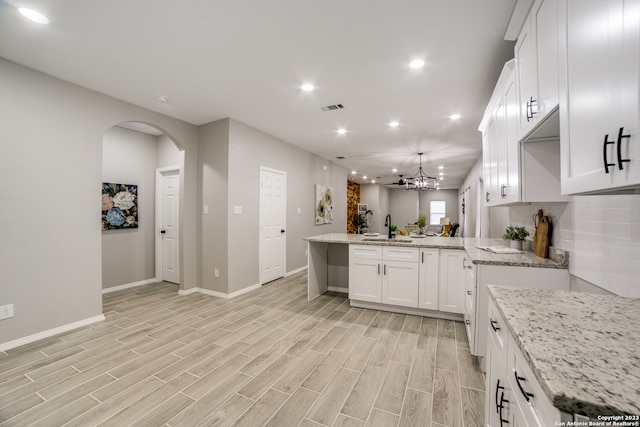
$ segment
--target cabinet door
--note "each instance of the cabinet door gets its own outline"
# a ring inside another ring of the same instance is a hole
[[[490,427],[511,426],[510,420],[512,411],[510,405],[512,400],[508,383],[506,376],[506,371],[505,367],[506,355],[501,354],[495,347],[490,346],[487,350],[487,357],[486,364],[487,368],[485,380],[485,425]]]
[[[537,112],[537,71],[535,29],[531,23],[531,14],[526,19],[514,49],[514,54],[516,61],[516,79],[519,90],[518,97],[519,101],[518,116],[518,134],[520,139],[530,132],[534,125],[534,119]]]
[[[349,298],[355,300],[380,303],[382,296],[382,247],[370,245],[350,245],[349,252]]]
[[[505,158],[505,162],[506,166],[503,179],[505,186],[503,192],[504,196],[503,200],[507,203],[517,202],[521,200],[520,181],[520,145],[518,135],[518,110],[517,89],[514,78],[509,80],[506,88],[504,97],[505,115],[505,133],[504,150],[502,154]]]
[[[557,0],[543,0],[536,3],[533,7],[531,12],[532,18],[532,24],[535,28],[536,40],[536,51],[538,94],[538,113],[536,119],[540,120],[552,111],[558,106],[558,75],[559,71],[558,64],[558,7]]]
[[[498,152],[495,115],[489,122],[483,138],[483,164],[484,186],[485,191],[484,200],[486,206],[491,206],[499,202],[500,197],[500,193],[498,189]]]
[[[637,0],[563,0],[560,18],[561,39],[560,84],[562,105],[560,111],[562,178],[562,193],[567,194],[608,190],[620,187],[640,184],[640,138],[638,134],[640,61],[639,57],[640,43]],[[630,158],[630,162],[618,162],[618,153],[621,161]]]
[[[410,307],[418,308],[418,285],[419,273],[418,264],[413,262],[393,261],[385,261],[383,263],[382,297],[382,303]]]
[[[454,313],[464,314],[465,277],[463,267],[464,251],[443,249],[440,251],[439,270],[439,301],[438,306],[440,311]]]
[[[438,297],[439,275],[439,249],[420,249],[419,281],[419,302],[418,306],[425,309],[438,310]]]
[[[476,328],[478,327],[476,323],[476,285],[475,268],[469,259],[465,258],[464,266],[465,276],[465,326],[471,354],[476,356]]]

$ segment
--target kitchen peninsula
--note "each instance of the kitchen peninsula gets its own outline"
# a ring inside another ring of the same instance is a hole
[[[550,249],[550,258],[537,257],[531,252],[512,254],[498,254],[479,249],[478,246],[494,246],[503,244],[501,240],[491,239],[436,237],[412,238],[405,236],[389,239],[385,236],[370,236],[341,233],[333,233],[304,238],[308,243],[308,299],[312,300],[327,291],[348,292],[351,306],[464,321],[472,354],[483,358],[486,354],[487,288],[488,284],[564,290],[569,290],[568,259],[565,251]]]

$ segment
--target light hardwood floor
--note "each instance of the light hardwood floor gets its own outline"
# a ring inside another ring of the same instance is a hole
[[[306,271],[271,283],[230,301],[199,294],[178,296],[176,284],[160,283],[107,294],[103,298],[105,321],[0,354],[0,425],[5,426],[242,426],[482,426],[484,417],[484,378],[468,348],[463,323],[349,307],[347,295],[329,292],[310,302],[306,302]]]

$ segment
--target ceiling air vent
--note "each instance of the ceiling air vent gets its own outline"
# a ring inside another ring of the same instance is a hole
[[[343,160],[347,158],[343,156],[342,156],[337,156],[336,159],[341,160]]]
[[[330,111],[344,109],[344,106],[341,104],[332,104],[334,105],[329,105],[321,107],[321,110],[326,111]]]

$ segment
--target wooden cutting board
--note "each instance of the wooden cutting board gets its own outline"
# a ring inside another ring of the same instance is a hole
[[[533,215],[534,225],[536,229],[536,231],[534,234],[533,242],[534,252],[536,247],[537,246],[538,234],[537,228],[539,223],[540,223],[543,216],[543,212],[540,208],[537,213]]]
[[[550,220],[548,216],[542,216],[538,224],[534,238],[535,254],[540,257],[546,258],[548,257],[549,239],[549,235],[551,227]]]

